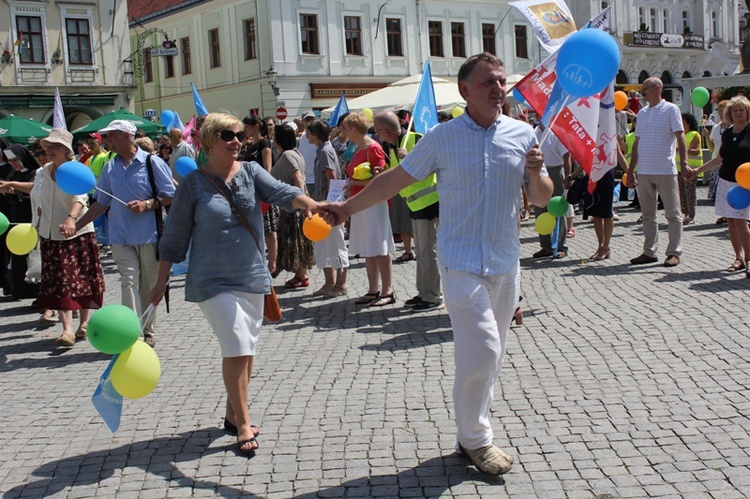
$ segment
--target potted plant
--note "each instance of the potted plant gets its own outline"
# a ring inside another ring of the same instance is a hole
[[[648,27],[645,22],[644,22],[640,24],[640,26],[639,31],[643,32],[647,32],[649,30]]]

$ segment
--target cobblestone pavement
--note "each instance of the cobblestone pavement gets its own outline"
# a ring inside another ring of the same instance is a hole
[[[627,261],[641,253],[642,237],[636,211],[621,206],[608,262],[585,261],[596,248],[592,224],[578,221],[568,258],[538,261],[529,257],[538,247],[532,221],[523,223],[522,247],[524,323],[512,329],[505,363],[492,411],[497,443],[516,455],[516,464],[504,478],[486,477],[453,452],[455,435],[451,390],[454,372],[452,335],[446,310],[413,314],[401,306],[414,292],[414,261],[394,267],[399,304],[378,309],[355,308],[352,298],[366,291],[364,261],[354,259],[349,298],[313,299],[310,293],[321,284],[322,273],[313,270],[311,288],[279,292],[286,319],[264,328],[251,385],[251,417],[261,428],[260,449],[252,460],[236,455],[233,438],[218,429],[225,411],[218,346],[196,305],[183,302],[182,276],[173,285],[171,314],[159,316],[157,347],[164,373],[156,390],[144,399],[125,401],[121,427],[113,436],[91,405],[91,395],[109,359],[85,341],[66,351],[53,346],[60,326],[40,327],[29,301],[0,303],[0,490],[4,497],[86,497],[153,498],[194,496],[249,497],[576,497],[750,497],[750,341],[747,300],[750,278],[725,272],[733,257],[725,226],[716,226],[713,208],[700,204],[696,224],[685,229],[683,264],[671,269],[657,264],[633,267]],[[119,286],[112,260],[105,260],[108,304],[119,302]],[[666,247],[666,231],[662,231],[661,252]]]

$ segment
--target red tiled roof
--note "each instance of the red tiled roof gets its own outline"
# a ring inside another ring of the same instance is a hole
[[[129,21],[131,22],[145,18],[157,13],[178,7],[182,4],[188,5],[198,3],[194,0],[190,1],[182,0],[127,0]]]

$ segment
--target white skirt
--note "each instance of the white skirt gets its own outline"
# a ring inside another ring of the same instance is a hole
[[[746,208],[743,210],[736,210],[729,205],[727,201],[727,194],[730,189],[738,185],[737,183],[727,181],[723,179],[719,178],[716,190],[715,205],[715,213],[720,217],[736,219],[742,219],[746,220],[750,219],[750,207]]]
[[[317,267],[320,269],[330,268],[337,270],[348,268],[350,264],[344,231],[344,225],[342,224],[332,228],[328,236],[321,241],[314,243],[314,253]]]
[[[349,247],[349,254],[357,254],[363,257],[385,256],[395,251],[389,215],[387,202],[383,202],[351,216]]]
[[[224,358],[232,357],[251,356],[255,355],[255,346],[257,342],[263,318],[264,295],[228,290],[198,304],[220,343],[221,353]]]

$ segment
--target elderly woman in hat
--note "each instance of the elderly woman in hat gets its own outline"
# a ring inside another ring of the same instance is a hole
[[[73,347],[77,339],[86,339],[86,327],[90,309],[97,309],[103,305],[104,281],[93,224],[87,224],[76,232],[68,232],[75,227],[75,223],[87,210],[87,195],[74,196],[66,193],[56,184],[56,173],[59,166],[75,158],[72,148],[72,136],[67,130],[55,128],[41,143],[47,153],[50,162],[43,167],[41,191],[41,212],[39,224],[40,247],[42,255],[42,276],[38,302],[42,307],[59,310],[63,331],[56,341],[58,346]],[[72,310],[80,310],[80,324],[77,332],[73,333]],[[70,237],[64,236],[65,232],[72,233]]]

